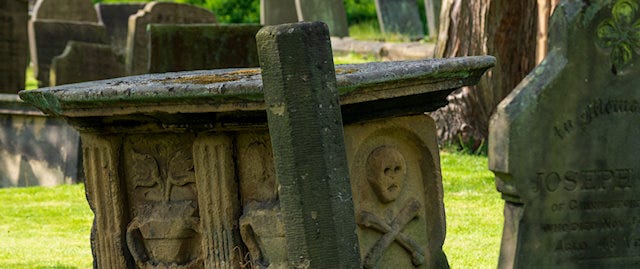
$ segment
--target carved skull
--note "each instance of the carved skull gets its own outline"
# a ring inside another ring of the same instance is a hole
[[[367,179],[374,192],[382,203],[389,203],[396,200],[403,188],[406,175],[406,163],[403,156],[395,147],[387,146],[381,146],[372,151],[367,160],[366,169],[367,167]]]

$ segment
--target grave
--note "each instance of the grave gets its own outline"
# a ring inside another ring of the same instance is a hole
[[[348,26],[345,8],[342,0],[295,0],[295,4],[299,21],[321,21],[328,24],[331,36],[343,37],[348,36]]]
[[[139,10],[144,8],[145,3],[99,3],[94,6],[97,12],[100,20],[105,26],[107,34],[110,39],[110,43],[116,53],[123,56],[125,55],[128,30],[129,16],[136,14]]]
[[[496,176],[496,184],[505,202],[504,214],[505,218],[500,257],[499,268],[637,268],[640,263],[640,237],[639,226],[640,210],[638,198],[640,172],[638,155],[640,145],[636,140],[640,133],[640,62],[635,52],[640,46],[639,40],[630,37],[637,35],[637,29],[629,26],[640,22],[639,2],[635,1],[619,0],[615,1],[563,1],[557,7],[551,21],[548,57],[530,73],[499,106],[491,121],[489,144],[489,166]]]
[[[152,2],[145,5],[144,9],[140,10],[129,18],[129,21],[126,52],[126,62],[125,64],[127,73],[131,75],[143,74],[148,73],[148,67],[149,61],[148,50],[149,40],[147,32],[147,28],[148,24],[170,23],[175,24],[200,23],[217,23],[216,18],[213,13],[205,9],[190,5],[164,2]]]
[[[38,81],[39,87],[44,87],[49,85],[51,60],[55,57],[63,53],[67,45],[70,40],[92,43],[108,44],[108,40],[104,26],[98,23],[48,20],[31,20],[29,23],[29,37],[31,56],[33,67],[34,75]]]
[[[74,41],[69,41],[63,53],[53,58],[50,71],[50,85],[53,86],[81,82],[106,79],[110,78],[121,77],[125,75],[124,65],[119,58],[113,51],[110,45],[80,42]]]
[[[387,34],[397,34],[409,37],[414,40],[424,38],[424,27],[421,20],[418,6],[416,0],[375,0],[377,12],[378,21],[380,25],[382,33]]]
[[[27,0],[0,0],[0,93],[17,93],[17,91],[25,88],[25,74],[28,61],[28,44],[27,35],[28,5]]]
[[[38,0],[35,4],[32,15],[32,19],[41,20],[55,20],[74,21],[78,21],[98,23],[99,21],[97,13],[92,4],[91,0]]]
[[[148,72],[153,73],[225,68],[238,67],[258,67],[259,63],[255,35],[262,26],[255,24],[231,24],[227,25],[205,24],[150,24],[148,28],[149,44],[149,63]]]
[[[434,121],[423,113],[447,105],[446,96],[459,87],[475,84],[496,59],[488,56],[402,62],[386,62],[336,66],[334,75],[327,26],[319,37],[305,31],[305,23],[266,28],[258,34],[261,62],[270,64],[264,68],[223,69],[154,74],[75,84],[21,92],[21,98],[54,116],[64,118],[81,132],[88,199],[95,214],[92,245],[96,265],[101,268],[156,268],[174,266],[189,268],[241,268],[243,264],[288,268],[301,264],[317,269],[316,254],[331,253],[330,264],[355,265],[363,261],[368,268],[395,266],[418,268],[449,268],[442,247],[445,235],[442,184]],[[322,156],[330,165],[346,165],[352,178],[347,185],[344,172],[332,171],[332,178],[313,182],[319,189],[295,189],[305,180],[317,180],[317,170],[292,178],[287,173],[303,172],[317,162],[298,162],[291,168],[276,159],[291,148],[318,145],[289,141],[286,135],[305,138],[302,132],[286,130],[320,117],[329,117],[327,125],[318,125],[326,137],[317,140],[329,146],[308,153],[304,158]],[[262,76],[267,91],[284,91],[280,87],[305,91],[304,98],[315,100],[319,106],[305,106],[301,98],[271,99],[263,89]],[[330,141],[338,141],[340,125],[344,125],[344,144],[346,159],[321,152],[340,148]],[[352,199],[355,216],[327,220],[328,213],[348,209]],[[334,94],[319,90],[316,95],[307,93],[309,84],[335,88]],[[301,201],[323,201],[318,205],[295,202],[297,197],[316,196]],[[281,123],[290,127],[273,124],[273,116],[290,118]],[[360,242],[357,247],[349,244],[355,231]],[[309,66],[294,64],[311,59]],[[314,54],[306,53],[308,47],[314,47]],[[334,227],[335,234],[328,233],[327,227]],[[313,209],[327,203],[330,208]],[[280,147],[282,141],[290,143],[286,148]],[[334,116],[342,114],[342,124]]]
[[[298,20],[297,14],[295,6],[295,0],[260,0],[260,23],[264,25],[275,25],[279,24],[297,22]]]

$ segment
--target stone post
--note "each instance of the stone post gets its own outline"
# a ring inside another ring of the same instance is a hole
[[[288,24],[266,27],[257,34],[258,48],[262,70],[265,100],[276,168],[276,174],[281,186],[279,193],[284,222],[289,268],[360,268],[359,251],[353,204],[345,151],[343,129],[328,27],[323,22]]]

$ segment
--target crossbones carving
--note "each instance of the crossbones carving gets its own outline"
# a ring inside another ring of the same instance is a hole
[[[421,206],[417,200],[412,198],[404,206],[392,222],[388,224],[383,220],[371,213],[366,211],[361,211],[356,222],[361,226],[375,230],[382,233],[383,235],[368,252],[364,259],[364,268],[372,269],[378,264],[380,259],[391,244],[395,241],[406,250],[412,257],[412,262],[414,266],[419,266],[425,261],[423,248],[415,241],[401,232],[407,224],[417,217]]]

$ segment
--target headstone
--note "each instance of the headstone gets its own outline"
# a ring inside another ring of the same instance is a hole
[[[297,14],[295,6],[295,0],[260,0],[260,20],[261,24],[266,25],[274,25],[288,23],[297,22],[298,20]]]
[[[99,21],[97,13],[92,4],[91,0],[38,0],[35,5],[32,16],[32,19],[44,20],[42,19],[53,20],[78,21],[99,23]]]
[[[383,34],[397,34],[406,36],[412,39],[420,39],[424,37],[424,28],[420,18],[418,6],[416,0],[375,0],[378,20]]]
[[[173,23],[177,24],[196,23],[216,23],[216,18],[213,12],[191,5],[163,2],[151,2],[146,5],[144,9],[140,10],[129,18],[126,55],[126,69],[128,74],[142,74],[147,73],[148,67],[148,46],[149,40],[147,32],[147,25],[154,23]]]
[[[17,93],[17,91],[25,88],[25,75],[28,59],[28,48],[27,31],[28,9],[26,0],[0,0],[0,92],[5,93]]]
[[[161,24],[151,24],[148,29],[149,35],[149,73],[211,69],[239,67],[259,67],[257,48],[255,36],[262,25],[233,25],[197,24],[183,25]]]
[[[103,25],[95,23],[47,20],[33,20],[29,22],[29,39],[34,75],[38,81],[40,87],[49,86],[50,68],[51,62],[53,58],[63,53],[67,45],[67,42],[72,40],[91,43],[99,43],[104,44],[108,43],[105,29]]]
[[[269,126],[273,148],[276,175],[280,184],[280,202],[290,268],[360,268],[359,249],[349,177],[344,141],[343,127],[328,28],[323,22],[267,26],[256,35],[260,50],[260,58]],[[282,72],[290,69],[292,73]]]
[[[112,78],[125,76],[124,64],[113,51],[110,45],[72,41],[69,41],[63,53],[53,58],[51,66],[50,81],[51,86]]]
[[[424,0],[428,31],[429,37],[433,40],[437,39],[439,31],[441,6],[442,4],[441,0]]]
[[[125,55],[128,30],[128,22],[131,15],[136,14],[139,10],[144,8],[145,3],[111,3],[107,4],[103,3],[99,3],[95,5],[100,20],[104,25],[111,42],[111,45],[117,54],[121,55]]]
[[[345,8],[342,0],[295,0],[296,9],[299,21],[322,21],[328,25],[331,36],[343,37],[348,36],[348,26]]]
[[[638,196],[640,189],[640,144],[637,139],[640,135],[640,58],[636,52],[640,45],[635,26],[640,20],[640,2],[633,0],[611,1],[564,1],[559,4],[551,20],[550,51],[544,61],[529,74],[499,106],[491,121],[489,144],[489,166],[496,176],[496,184],[505,201],[504,213],[505,217],[499,268],[637,268],[640,263],[640,203]]]

